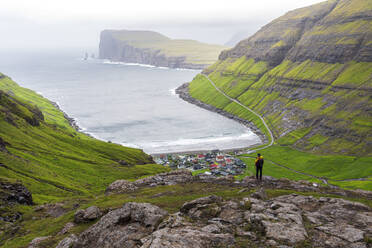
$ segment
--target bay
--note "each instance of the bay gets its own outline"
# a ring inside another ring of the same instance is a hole
[[[190,81],[200,71],[179,69],[161,68],[145,65],[117,63],[95,59],[82,60],[83,53],[74,51],[23,52],[3,52],[0,57],[0,71],[9,76],[21,86],[29,88],[58,103],[60,107],[72,117],[76,119],[78,124],[86,132],[100,139],[142,149],[149,153],[157,153],[217,149],[225,149],[246,147],[260,142],[258,137],[247,128],[236,122],[183,101],[175,93],[175,89],[182,84]]]

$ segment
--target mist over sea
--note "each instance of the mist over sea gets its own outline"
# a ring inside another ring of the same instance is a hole
[[[194,70],[189,70],[162,68],[144,65],[116,63],[94,59],[83,60],[83,52],[34,52],[10,52],[2,53],[0,57],[0,72],[9,76],[21,86],[29,88],[58,103],[61,108],[77,121],[79,126],[86,132],[100,139],[142,149],[146,152],[151,153],[174,152],[195,150],[237,148],[245,147],[259,142],[259,138],[245,127],[238,123],[221,116],[185,102],[175,95],[174,90],[183,83],[190,81],[200,71]]]

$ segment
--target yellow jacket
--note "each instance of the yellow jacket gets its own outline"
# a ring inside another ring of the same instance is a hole
[[[256,167],[258,164],[259,160],[263,160],[264,158],[262,155],[261,156],[256,158],[255,163]],[[263,164],[263,163],[262,162],[262,164]]]

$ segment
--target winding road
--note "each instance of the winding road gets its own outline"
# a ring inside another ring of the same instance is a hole
[[[216,85],[208,76],[208,75],[201,73],[212,85],[216,90],[222,94],[231,101],[236,103],[242,107],[249,111],[255,115],[261,120],[265,127],[268,131],[270,136],[270,143],[262,147],[252,150],[247,151],[247,153],[252,153],[269,147],[273,145],[274,143],[274,137],[271,130],[270,129],[264,119],[264,118],[248,107],[246,106],[236,99],[229,96],[216,86]]]
[[[219,88],[216,85],[208,76],[208,75],[201,73],[211,84],[215,89],[231,101],[236,103],[242,107],[249,111],[255,115],[261,120],[265,127],[268,131],[270,135],[270,143],[262,147],[252,150],[248,150],[243,153],[245,154],[249,154],[269,147],[273,145],[274,143],[274,137],[271,130],[270,129],[264,119],[264,118],[248,107],[246,106],[236,99],[229,96],[225,93]],[[310,174],[304,172],[298,171],[289,167],[279,164],[273,161],[265,159],[275,165],[286,169],[299,174],[304,175],[315,178],[321,181],[325,184],[335,187],[339,187],[334,185],[333,185],[328,182],[329,178],[321,177]],[[367,180],[371,177],[366,177],[368,178],[355,178],[353,179],[335,180],[332,181],[340,181],[338,182],[347,181],[362,181]],[[241,156],[244,158],[252,158],[254,157],[245,156]]]

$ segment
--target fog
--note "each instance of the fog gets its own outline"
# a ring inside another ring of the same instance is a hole
[[[194,39],[208,43],[225,44],[233,35],[240,34],[247,38],[268,22],[291,10],[320,2],[319,0],[262,0],[258,1],[244,0],[189,0],[185,1],[163,0],[155,1],[135,0],[107,0],[103,1],[95,0],[65,0],[61,1],[49,0],[1,0],[0,19],[0,30],[1,34],[0,45],[0,50],[15,50],[59,49],[74,48],[95,51],[98,47],[100,31],[104,29],[122,29],[151,30],[160,32],[172,38]]]

